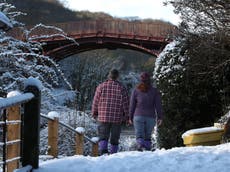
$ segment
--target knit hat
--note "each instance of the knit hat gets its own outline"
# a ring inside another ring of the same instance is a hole
[[[150,76],[147,72],[143,72],[142,74],[141,72],[140,79],[142,82],[149,81],[150,81]]]

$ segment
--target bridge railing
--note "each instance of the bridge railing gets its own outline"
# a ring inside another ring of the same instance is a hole
[[[41,96],[39,87],[30,82],[29,81],[32,79],[28,79],[28,84],[26,85],[24,93],[16,96],[5,98],[0,99],[0,104],[1,122],[0,120],[1,135],[0,146],[2,151],[1,154],[0,165],[3,172],[13,172],[13,170],[21,166],[25,166],[30,165],[34,168],[38,168],[38,163],[39,145],[39,126],[40,102]]]
[[[68,34],[68,36],[74,36],[78,35],[84,37],[91,34],[96,34],[98,35],[103,34],[103,36],[120,36],[125,35],[126,37],[130,36],[132,37],[136,36],[138,38],[139,36],[142,40],[145,36],[148,39],[152,37],[156,39],[156,38],[160,39],[168,37],[168,35],[174,35],[178,32],[177,31],[176,27],[170,24],[161,22],[151,22],[151,23],[136,21],[113,20],[91,20],[87,21],[82,21],[63,23],[54,23],[49,25],[54,26],[55,26],[62,29],[64,32]],[[58,31],[55,31],[51,27],[50,29],[39,27],[32,32],[31,31],[30,37],[42,35],[51,35],[56,33]],[[15,29],[10,32],[10,35],[19,39],[23,39],[23,35],[20,31]]]
[[[176,30],[175,26],[173,26],[169,24],[157,22],[155,23],[149,23],[124,21],[118,20],[119,21],[113,20],[97,20],[93,21],[72,22],[66,23],[61,23],[53,24],[58,27],[59,27],[69,34],[83,34],[99,32],[110,34],[117,34],[130,35],[145,36],[160,37],[164,37],[168,35],[169,34],[174,34]]]

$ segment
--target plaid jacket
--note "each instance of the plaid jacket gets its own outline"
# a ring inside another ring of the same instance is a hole
[[[111,80],[107,80],[98,86],[95,93],[92,106],[92,113],[94,118],[98,117],[98,121],[103,122],[122,123],[120,122],[125,121],[128,119],[129,109],[129,100],[128,93],[125,87],[118,81]]]

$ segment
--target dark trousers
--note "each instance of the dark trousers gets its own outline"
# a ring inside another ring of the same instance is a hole
[[[121,130],[121,124],[119,123],[100,122],[99,121],[98,129],[99,141],[104,140],[108,141],[110,138],[110,143],[113,145],[118,145],[119,143],[120,136]]]

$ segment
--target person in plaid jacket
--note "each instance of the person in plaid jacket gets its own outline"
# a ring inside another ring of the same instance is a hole
[[[117,80],[119,76],[118,70],[114,69],[109,72],[108,80],[100,84],[96,89],[93,101],[92,108],[92,114],[95,119],[97,118],[98,123],[99,145],[99,152],[102,156],[102,154],[108,153],[108,141],[110,138],[110,154],[118,152],[118,147],[121,130],[121,126],[122,122],[127,122],[129,114],[129,99],[127,89]]]

